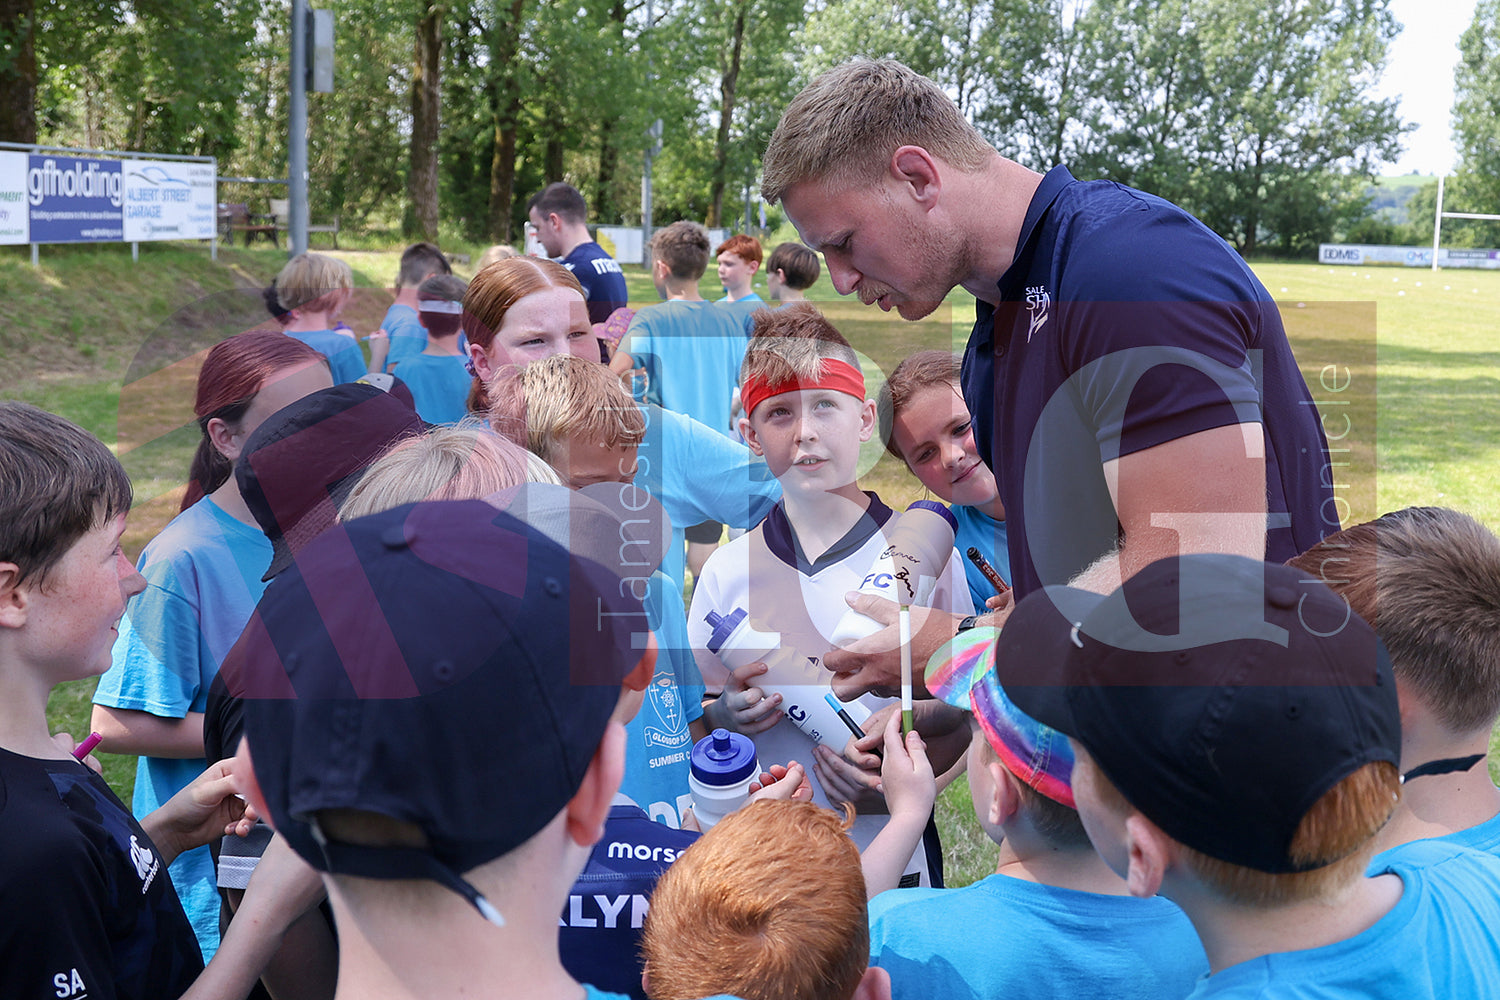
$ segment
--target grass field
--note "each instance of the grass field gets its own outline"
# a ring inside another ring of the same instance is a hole
[[[1260,263],[1254,269],[1279,303],[1291,339],[1330,438],[1330,462],[1345,524],[1412,503],[1441,504],[1466,511],[1500,530],[1500,342],[1500,272],[1330,267],[1310,264]],[[138,499],[127,544],[133,555],[175,513],[197,431],[190,410],[198,352],[215,340],[261,321],[259,290],[285,259],[277,250],[222,250],[215,266],[201,249],[145,248],[139,265],[114,248],[48,248],[35,271],[21,254],[0,254],[0,296],[11,316],[0,328],[0,397],[26,399],[75,420],[115,446],[136,484]],[[960,293],[934,316],[916,325],[836,297],[825,278],[811,292],[851,341],[882,371],[918,347],[961,346],[972,318],[972,300]],[[994,850],[975,824],[962,778],[943,792],[939,812],[952,884],[964,884],[992,871]],[[398,253],[334,252],[353,267],[360,293],[346,320],[362,334],[375,327],[385,307]],[[915,480],[872,445],[864,454],[862,481],[897,507],[921,495]],[[55,728],[86,734],[93,680],[61,686],[48,707]],[[134,758],[105,757],[107,777],[128,801],[133,782]],[[657,300],[643,272],[627,267],[632,298],[642,305]],[[702,287],[705,296],[718,297],[711,272]]]

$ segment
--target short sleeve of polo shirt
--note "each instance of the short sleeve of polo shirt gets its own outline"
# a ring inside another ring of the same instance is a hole
[[[1103,462],[1203,431],[1238,423],[1261,423],[1257,349],[1267,303],[1232,249],[1189,217],[1179,212],[1166,213],[1142,199],[1139,210],[1122,212],[1093,228],[1070,233],[1072,249],[1062,273],[1054,309],[1065,336],[1056,338],[1077,399],[1094,429]]]

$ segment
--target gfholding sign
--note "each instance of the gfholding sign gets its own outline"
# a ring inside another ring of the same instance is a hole
[[[129,242],[174,239],[210,239],[215,233],[216,168],[212,163],[109,158],[0,151],[0,243]]]

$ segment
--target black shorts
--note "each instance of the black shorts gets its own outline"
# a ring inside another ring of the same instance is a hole
[[[685,538],[688,543],[697,543],[710,544],[717,543],[720,539],[725,525],[716,521],[710,520],[685,528]]]

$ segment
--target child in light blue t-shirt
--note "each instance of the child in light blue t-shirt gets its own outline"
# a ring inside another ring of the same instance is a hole
[[[113,650],[111,667],[101,678],[94,696],[93,728],[104,736],[101,751],[139,754],[132,810],[138,817],[147,815],[203,772],[203,715],[208,689],[224,657],[247,623],[265,586],[261,579],[272,559],[272,546],[249,513],[231,470],[243,444],[267,416],[308,394],[332,385],[327,364],[316,351],[279,333],[255,331],[224,340],[210,351],[200,372],[195,403],[203,434],[194,462],[188,504],[143,551],[138,565],[149,586],[130,601]],[[219,938],[219,898],[213,865],[207,847],[181,854],[169,870],[207,958],[215,952]]]
[[[457,424],[466,417],[468,395],[472,382],[465,354],[458,349],[463,298],[468,284],[454,275],[442,275],[426,279],[418,290],[419,319],[427,337],[426,348],[419,353],[407,355],[392,368],[392,372],[405,383],[412,394],[416,410],[423,420],[431,424]]]
[[[1400,804],[1377,838],[1381,852],[1414,840],[1436,839],[1500,856],[1500,791],[1488,774],[1489,743],[1500,712],[1500,675],[1493,669],[1500,646],[1500,618],[1496,614],[1496,595],[1500,582],[1500,538],[1471,516],[1447,507],[1406,507],[1330,535],[1287,563],[1319,578],[1374,628],[1390,653],[1401,705],[1403,786]],[[1387,857],[1379,853],[1371,864],[1372,873]]]
[[[1191,924],[1176,904],[1162,898],[1137,899],[1094,850],[1077,812],[1070,783],[1073,757],[1067,738],[1023,714],[1006,696],[992,672],[996,629],[977,628],[961,633],[931,659],[927,674],[928,690],[951,706],[968,712],[972,732],[966,770],[976,815],[986,834],[1000,846],[995,873],[967,887],[952,889],[894,889],[895,873],[873,869],[874,844],[864,857],[870,893],[871,962],[889,972],[894,1000],[935,996],[1024,998],[1063,996],[1129,998],[1185,997],[1209,966]],[[903,785],[887,780],[892,829],[920,829],[905,815],[925,816],[930,797],[910,801],[898,794]],[[898,761],[900,747],[888,739],[886,769]]]
[[[877,407],[882,437],[889,453],[906,464],[928,490],[949,505],[958,524],[954,547],[965,556],[965,574],[975,608],[983,609],[1001,593],[968,553],[974,549],[1008,586],[1011,577],[1005,511],[993,473],[980,457],[974,443],[971,416],[960,391],[961,357],[945,351],[931,350],[916,352],[899,363],[880,390]]]

